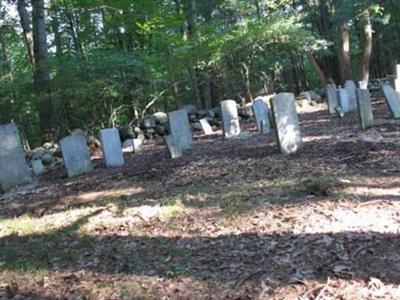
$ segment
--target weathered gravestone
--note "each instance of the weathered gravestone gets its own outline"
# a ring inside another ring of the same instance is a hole
[[[183,109],[175,111],[168,113],[169,123],[171,135],[173,135],[177,144],[178,144],[181,150],[186,150],[191,148],[193,144],[192,132],[191,132],[189,120],[187,111]]]
[[[349,111],[353,111],[357,110],[357,100],[356,91],[356,87],[355,83],[351,80],[347,80],[345,83],[344,87],[347,91],[349,102]]]
[[[278,141],[279,147],[282,154],[289,154],[294,153],[302,147],[302,139],[301,135],[298,115],[296,110],[295,101],[295,96],[291,93],[280,93],[274,97],[271,101],[271,108],[275,126],[275,130]]]
[[[326,92],[327,99],[329,112],[331,115],[335,114],[336,111],[335,110],[338,105],[339,107],[339,103],[338,96],[336,86],[333,84],[327,84],[325,88]]]
[[[117,128],[108,128],[106,129],[102,129],[99,134],[102,147],[103,154],[105,161],[107,167],[118,167],[123,166],[124,162],[124,158],[123,156],[120,137],[119,132]]]
[[[400,118],[400,103],[399,94],[389,85],[384,84],[382,88],[384,94],[386,99],[386,101],[392,114],[394,118]]]
[[[337,92],[338,93],[338,97],[341,110],[343,113],[347,113],[351,111],[350,106],[350,102],[347,90],[345,89],[339,88]]]
[[[253,111],[255,118],[257,127],[261,134],[267,134],[269,133],[271,128],[270,123],[270,114],[268,106],[266,102],[266,100],[261,97],[257,97],[253,102]]]
[[[29,169],[25,159],[25,154],[23,150],[17,128],[15,124],[9,124],[5,125],[0,125],[0,189],[5,192],[18,185],[27,184],[31,182],[31,178]]]
[[[178,158],[183,156],[182,151],[180,143],[177,139],[176,136],[170,135],[164,137],[165,142],[168,150],[168,152],[171,158],[173,159]]]
[[[399,93],[400,93],[400,64],[397,64],[396,67],[396,77],[394,83],[395,81],[395,91]]]
[[[233,100],[225,100],[220,103],[222,116],[223,130],[225,138],[229,138],[238,137],[240,134],[240,127],[238,114],[237,105],[235,101]]]
[[[357,89],[357,97],[358,111],[360,126],[361,129],[364,130],[374,125],[374,120],[372,108],[371,97],[369,91],[366,89]]]
[[[123,150],[126,151],[137,153],[139,153],[143,152],[144,148],[144,143],[143,139],[139,138],[135,138],[137,139],[129,139],[124,141],[122,145]]]
[[[357,83],[359,84],[359,88],[363,90],[367,90],[368,88],[368,81],[364,80],[360,81]]]
[[[60,145],[65,166],[67,170],[68,177],[73,177],[85,173],[91,172],[93,168],[91,162],[86,140],[84,136],[77,134],[79,135],[71,135],[64,138],[60,141]]]
[[[208,121],[206,118],[200,119],[200,124],[203,131],[206,135],[210,135],[213,134],[213,130]]]

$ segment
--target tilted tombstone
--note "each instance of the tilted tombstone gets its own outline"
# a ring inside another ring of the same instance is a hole
[[[350,105],[350,101],[347,90],[345,89],[339,88],[337,93],[338,95],[339,103],[341,110],[343,113],[347,113],[351,111]]]
[[[91,162],[86,140],[84,136],[77,134],[79,135],[71,135],[64,138],[60,141],[60,145],[65,166],[67,170],[68,177],[73,177],[82,174],[90,172],[93,170],[92,164]]]
[[[183,109],[172,112],[169,112],[168,115],[170,130],[171,135],[173,135],[181,150],[186,150],[191,148],[193,144],[192,132],[191,132],[188,114],[186,110]]]
[[[200,121],[199,121],[203,131],[206,135],[210,135],[213,134],[213,130],[208,121],[206,118],[202,118],[204,119],[200,119]]]
[[[338,96],[336,86],[333,84],[327,84],[325,88],[327,97],[328,106],[329,112],[331,115],[335,114],[336,111],[335,110],[338,105],[339,107],[339,103]]]
[[[99,134],[102,147],[103,154],[105,161],[107,167],[119,167],[124,165],[124,159],[122,151],[122,147],[119,132],[117,128],[109,128],[105,129],[101,129]]]
[[[176,136],[170,135],[166,136],[164,138],[170,157],[173,159],[177,158],[182,157],[182,149],[181,149],[179,141],[176,138]]]
[[[26,162],[25,154],[23,150],[17,128],[15,124],[7,124],[5,125],[0,125],[0,188],[3,192],[7,192],[12,188],[21,185],[30,183],[32,181],[29,168]]]
[[[238,137],[240,134],[240,128],[237,104],[234,100],[225,100],[220,103],[221,107],[223,130],[225,138],[229,138]]]
[[[271,101],[271,106],[273,118],[274,118],[275,130],[279,146],[281,153],[286,155],[297,152],[303,145],[300,128],[298,115],[296,110],[295,99],[294,95],[291,93],[280,93],[274,97]]]
[[[358,111],[360,126],[361,129],[364,130],[374,125],[374,120],[372,106],[371,97],[369,91],[366,89],[357,89],[357,97]]]
[[[345,83],[344,87],[347,91],[349,102],[349,111],[353,111],[357,110],[357,104],[356,87],[355,83],[351,80],[347,80]]]
[[[397,64],[396,67],[396,77],[394,83],[395,81],[395,91],[399,93],[400,93],[400,64]]]
[[[257,127],[261,134],[267,134],[269,133],[271,128],[270,123],[270,115],[268,106],[265,100],[261,97],[257,97],[253,102],[253,111],[255,118]]]
[[[394,118],[400,118],[400,103],[399,94],[389,85],[385,84],[382,88],[387,103],[392,114]]]

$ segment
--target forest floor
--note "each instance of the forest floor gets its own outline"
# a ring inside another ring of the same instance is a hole
[[[127,154],[125,167],[116,169],[106,169],[100,159],[96,160],[94,173],[67,180],[64,169],[53,170],[42,176],[34,186],[18,189],[2,197],[0,201],[0,299],[269,299],[400,299],[400,121],[391,119],[385,103],[380,99],[373,102],[377,125],[365,132],[359,131],[356,115],[350,115],[343,119],[329,117],[324,104],[300,115],[305,146],[296,155],[286,156],[279,154],[273,135],[263,136],[256,134],[253,123],[243,125],[255,134],[246,139],[228,141],[217,135],[212,137],[196,136],[194,148],[179,159],[168,159],[164,146],[153,143],[146,146],[145,152],[137,155]]]

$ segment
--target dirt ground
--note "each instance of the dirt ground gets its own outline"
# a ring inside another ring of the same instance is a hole
[[[254,134],[249,138],[237,140],[223,140],[220,131],[211,137],[196,135],[193,149],[185,153],[183,158],[170,160],[163,145],[155,142],[149,143],[142,154],[127,154],[124,168],[106,169],[101,160],[94,160],[95,170],[90,174],[68,180],[64,169],[53,170],[40,177],[35,185],[15,190],[0,199],[0,299],[400,299],[400,176],[400,121],[391,119],[386,103],[380,98],[374,100],[375,127],[364,132],[360,131],[356,114],[341,119],[329,116],[325,104],[304,109],[300,116],[305,147],[295,155],[285,156],[279,154],[273,134],[262,136],[257,133],[253,122],[241,125]]]

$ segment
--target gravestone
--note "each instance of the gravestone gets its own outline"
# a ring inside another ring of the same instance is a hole
[[[349,111],[353,111],[357,110],[357,100],[356,91],[356,87],[355,83],[351,80],[347,80],[345,83],[344,87],[347,91],[349,102]]]
[[[38,176],[44,173],[45,170],[45,166],[43,164],[41,159],[36,159],[31,161],[32,165],[32,168],[34,175]]]
[[[359,84],[359,88],[363,90],[368,90],[368,81],[364,80],[363,81],[359,81],[358,84]]]
[[[233,100],[225,100],[220,103],[222,116],[223,130],[225,138],[229,138],[238,137],[240,134],[240,127],[238,114],[237,105],[235,101]]]
[[[169,123],[171,135],[175,136],[175,139],[179,146],[181,150],[186,150],[191,148],[193,144],[192,132],[191,132],[189,120],[187,111],[183,109],[175,111],[168,113]]]
[[[278,141],[278,143],[281,153],[286,155],[289,154],[294,153],[302,147],[302,139],[301,135],[298,115],[296,110],[295,99],[294,95],[291,93],[280,93],[274,97],[271,101],[271,108],[275,126],[275,130]]]
[[[261,134],[268,134],[270,131],[270,120],[269,115],[270,117],[268,106],[264,99],[260,97],[257,97],[253,102],[253,111],[255,118],[257,127]]]
[[[143,139],[139,138],[135,138],[137,139],[130,139],[126,140],[122,143],[122,147],[123,151],[138,153],[139,153],[143,152],[144,148],[144,143]]]
[[[327,84],[325,88],[327,97],[328,106],[329,112],[331,115],[335,114],[335,110],[338,105],[339,107],[339,102],[338,97],[337,90],[334,84]]]
[[[170,157],[173,159],[178,158],[183,156],[182,151],[180,143],[177,139],[176,136],[170,135],[166,136],[164,138]]]
[[[399,94],[389,85],[384,84],[382,88],[387,103],[392,114],[394,118],[400,118],[400,103]]]
[[[397,64],[396,67],[396,77],[394,81],[395,83],[395,91],[399,93],[400,93],[400,64]]]
[[[122,151],[121,142],[119,132],[117,128],[109,128],[105,129],[101,129],[99,134],[102,147],[103,154],[105,161],[107,167],[119,167],[124,165],[124,159]]]
[[[213,130],[208,121],[206,118],[202,118],[204,119],[200,119],[200,121],[199,121],[203,131],[206,135],[210,135],[213,134]]]
[[[351,111],[350,106],[350,102],[347,90],[342,88],[339,88],[337,93],[338,93],[339,104],[342,112],[345,113],[347,113]]]
[[[81,135],[71,135],[64,138],[60,141],[60,145],[65,166],[67,170],[68,177],[73,177],[85,173],[91,172],[93,169],[85,137]]]
[[[372,107],[371,98],[369,91],[366,89],[357,89],[357,97],[358,111],[360,126],[361,129],[364,130],[374,125],[374,120]]]
[[[4,125],[0,125],[0,188],[3,192],[7,192],[12,188],[21,185],[31,183],[32,180],[30,174],[29,168],[26,162],[25,155],[21,143],[17,128],[15,124],[8,124]]]

